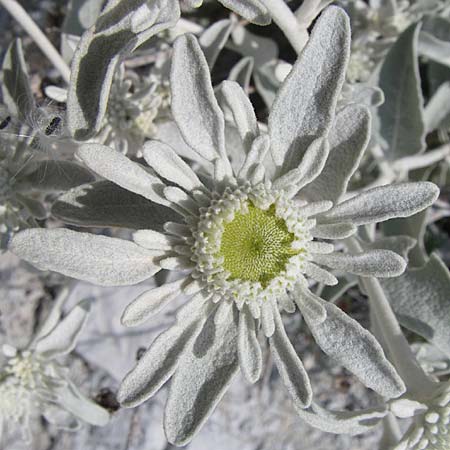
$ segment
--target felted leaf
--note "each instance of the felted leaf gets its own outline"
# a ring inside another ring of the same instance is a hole
[[[359,378],[361,382],[381,395],[390,398],[399,396],[404,392],[405,388],[404,384],[392,365],[386,358],[382,348],[373,335],[366,330],[353,319],[336,306],[317,298],[327,312],[327,318],[321,322],[312,309],[303,309],[302,314],[312,333],[316,342],[325,353],[352,372]]]
[[[396,42],[391,48],[382,65],[379,76],[379,86],[385,94],[385,102],[377,109],[379,124],[380,144],[385,155],[391,161],[398,158],[419,153],[425,148],[425,130],[423,118],[423,100],[420,85],[417,50],[417,41],[420,25],[414,24],[405,30]]]
[[[346,191],[349,180],[358,167],[369,140],[371,123],[369,110],[361,105],[351,104],[342,109],[337,114],[329,135],[330,152],[323,169],[313,182],[311,183],[302,190],[301,195],[311,201],[330,200],[336,203]]]
[[[18,183],[25,185],[26,188],[41,191],[64,191],[80,185],[94,181],[94,177],[92,173],[78,164],[68,161],[47,160],[45,161],[40,161],[34,164],[30,172],[25,176],[18,178]]]
[[[311,143],[305,152],[297,167],[292,169],[274,181],[274,188],[286,190],[293,196],[306,185],[313,181],[322,171],[326,163],[330,149],[328,139],[318,138]]]
[[[256,329],[255,320],[251,315],[247,308],[246,308],[239,313],[238,336],[238,352],[240,367],[247,381],[254,384],[260,377],[262,369],[262,354],[260,346],[258,342]]]
[[[296,409],[298,416],[310,425],[323,431],[330,433],[356,435],[366,433],[379,424],[380,420],[386,415],[387,411],[384,407],[374,408],[358,411],[330,411],[323,408],[313,402],[310,408],[306,409]]]
[[[337,222],[349,222],[355,225],[360,225],[379,222],[394,218],[411,216],[428,207],[436,200],[439,194],[439,190],[437,186],[429,182],[418,182],[414,183],[401,183],[376,187],[363,192],[356,196],[337,205],[319,217],[320,222],[334,223]]]
[[[450,309],[450,276],[447,268],[437,255],[433,254],[425,265],[416,269],[407,270],[404,275],[395,279],[381,281],[384,290],[401,324],[434,344],[450,357],[450,329],[449,325]]]
[[[164,206],[154,203],[115,184],[108,181],[100,181],[91,184],[87,184],[71,190],[59,197],[52,207],[52,215],[69,224],[87,227],[117,227],[135,229],[144,229],[151,228],[160,231],[165,222],[178,220],[180,216],[172,210]]]
[[[208,318],[201,333],[181,357],[178,368],[173,377],[165,410],[164,427],[168,441],[175,445],[184,445],[190,441],[206,421],[225,392],[239,368],[237,350],[238,328],[236,314],[229,314],[226,321],[217,328],[212,315]]]
[[[239,84],[246,94],[249,90],[251,76],[254,68],[254,61],[252,57],[244,57],[237,63],[232,68],[229,73],[228,80],[233,81]]]
[[[66,317],[61,321],[46,335],[40,338],[36,343],[36,351],[46,358],[54,358],[54,357],[69,353],[74,349],[78,338],[87,319],[89,313],[90,305],[89,301],[82,301],[72,309]]]
[[[165,186],[160,179],[151,174],[138,163],[133,162],[121,153],[108,147],[98,144],[85,144],[77,151],[76,156],[88,166],[92,170],[99,175],[113,182],[119,186],[132,192],[140,195],[159,204],[168,206],[171,204],[161,195],[162,191]]]
[[[153,168],[158,175],[180,186],[189,192],[195,189],[200,189],[205,188],[195,173],[175,152],[171,147],[161,142],[155,141],[149,141],[144,144],[143,151],[144,158],[149,166]]]
[[[177,322],[157,337],[135,366],[122,381],[117,397],[122,406],[129,408],[140,404],[155,394],[160,388],[173,374],[182,356],[190,347],[192,340],[198,335],[210,312],[210,306],[204,307],[204,300],[202,296],[197,295],[177,312]]]
[[[235,82],[226,80],[221,83],[219,91],[223,98],[227,107],[230,109],[237,129],[245,147],[248,149],[253,141],[257,136],[259,132],[256,116],[252,105],[249,99],[241,87]]]
[[[104,426],[109,422],[110,416],[106,410],[81,394],[73,383],[69,383],[68,385],[54,390],[58,397],[58,403],[66,410],[87,423],[97,426]]]
[[[274,312],[275,328],[273,335],[269,339],[269,344],[273,358],[285,386],[291,396],[294,406],[298,409],[303,409],[310,406],[312,399],[312,391],[309,379],[303,365],[287,335],[279,312],[275,307],[272,312]]]
[[[372,250],[357,254],[339,253],[335,253],[324,255],[314,255],[314,261],[325,266],[362,276],[389,277],[393,277],[401,275],[404,271],[406,267],[406,261],[399,255],[393,251],[377,249],[378,250]]]
[[[328,7],[317,21],[307,45],[302,52],[292,70],[284,82],[279,91],[271,110],[269,118],[269,132],[272,144],[272,155],[277,166],[283,165],[283,173],[298,166],[305,150],[314,139],[326,135],[332,123],[336,104],[345,76],[345,72],[350,50],[350,30],[349,19],[342,9],[335,7]]]
[[[129,241],[86,233],[77,232],[66,229],[29,229],[20,232],[13,237],[9,244],[9,250],[41,270],[52,270],[67,276],[105,286],[132,285],[149,278],[161,269],[153,260],[161,254],[143,248]]]
[[[179,280],[171,283],[166,283],[163,285],[143,293],[129,304],[126,308],[122,316],[121,321],[122,324],[129,327],[140,325],[158,313],[172,301],[181,293],[181,285],[185,279],[183,278]]]
[[[178,19],[180,13],[178,0],[161,0],[157,1],[139,0],[133,0],[125,3],[119,0],[109,0],[93,27],[84,33],[73,58],[71,69],[71,80],[68,96],[67,110],[68,128],[72,136],[78,140],[86,140],[93,136],[100,128],[107,107],[109,95],[115,71],[122,60],[140,45],[159,32],[174,25]]]
[[[181,36],[175,41],[171,73],[172,113],[184,139],[194,150],[207,160],[212,161],[220,154],[225,154],[224,118],[213,92],[208,65],[197,41],[193,35],[186,34]]]
[[[201,46],[210,70],[213,68],[219,54],[226,43],[230,35],[232,26],[232,21],[225,19],[214,23],[203,32],[199,39],[200,46]]]
[[[270,23],[271,19],[270,15],[267,9],[263,3],[257,0],[218,0],[222,5],[231,10],[245,19],[252,23],[259,25],[266,25]]]
[[[2,87],[3,103],[7,106],[9,113],[23,120],[27,119],[29,115],[36,107],[33,95],[31,91],[30,83],[23,53],[21,39],[15,39],[9,46],[4,57],[2,65]]]

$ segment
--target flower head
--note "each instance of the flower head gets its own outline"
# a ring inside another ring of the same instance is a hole
[[[5,429],[1,425],[8,424],[6,431],[10,430],[12,425],[19,428],[25,440],[31,441],[30,421],[41,415],[49,422],[67,429],[73,429],[79,426],[78,418],[94,425],[105,425],[110,417],[107,412],[83,396],[69,378],[67,368],[56,359],[68,353],[74,348],[77,339],[86,320],[89,306],[86,302],[82,302],[72,309],[66,317],[59,322],[54,323],[57,318],[60,305],[58,301],[53,312],[27,348],[19,350],[9,345],[3,346],[3,351],[6,358],[4,365],[0,369],[0,430]]]
[[[344,202],[340,200],[367,144],[371,119],[366,108],[353,103],[336,112],[336,105],[344,81],[350,46],[348,18],[340,8],[330,7],[321,16],[303,53],[282,86],[270,112],[268,134],[261,131],[248,98],[236,83],[224,82],[218,90],[219,104],[212,86],[206,60],[194,36],[180,36],[175,43],[171,76],[172,113],[194,163],[191,168],[169,145],[154,140],[146,143],[142,152],[150,170],[130,161],[123,154],[103,146],[88,143],[79,150],[78,157],[97,173],[121,188],[111,187],[116,206],[126,189],[150,201],[156,217],[165,217],[171,209],[174,219],[134,232],[134,242],[66,230],[31,230],[18,234],[9,245],[12,251],[41,268],[56,270],[67,275],[107,285],[134,284],[165,268],[178,274],[178,279],[142,294],[128,306],[121,319],[126,326],[140,325],[181,294],[191,297],[178,313],[176,323],[160,335],[124,380],[118,396],[124,406],[134,406],[148,399],[172,376],[165,417],[165,431],[170,441],[180,445],[189,441],[207,419],[240,367],[249,383],[260,379],[263,357],[258,338],[260,328],[269,341],[273,359],[300,416],[319,427],[325,412],[312,401],[312,391],[307,373],[286,334],[280,313],[299,309],[321,349],[357,375],[364,384],[387,398],[401,395],[405,387],[373,336],[335,306],[314,295],[309,288],[317,283],[337,284],[331,268],[364,276],[392,277],[404,271],[406,262],[395,252],[379,249],[353,254],[343,252],[331,241],[344,239],[355,233],[358,226],[413,214],[432,204],[439,190],[431,183],[407,183],[371,189]],[[337,414],[328,426],[336,430],[347,424],[352,433],[363,432],[384,414],[377,409],[359,415]],[[87,210],[71,208],[72,219],[82,223]],[[225,125],[239,135],[240,143],[231,145]],[[115,215],[115,209],[102,217],[103,222]],[[96,184],[89,195],[96,196]]]

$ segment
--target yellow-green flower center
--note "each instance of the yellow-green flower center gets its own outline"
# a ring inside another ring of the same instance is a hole
[[[267,286],[273,278],[280,274],[284,270],[289,259],[300,251],[290,248],[296,236],[288,230],[285,221],[277,216],[273,205],[267,210],[259,209],[249,202],[248,207],[248,213],[237,212],[232,221],[226,224],[222,235],[219,256],[223,257],[223,268],[230,273],[229,279],[237,279],[256,282],[260,282],[263,287]]]

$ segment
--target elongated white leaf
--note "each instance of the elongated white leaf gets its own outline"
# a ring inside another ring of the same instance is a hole
[[[260,377],[262,369],[262,353],[258,341],[256,331],[255,320],[251,315],[249,311],[246,308],[239,313],[238,338],[238,353],[240,366],[243,374],[249,383],[255,383]]]
[[[121,187],[155,202],[166,206],[171,205],[159,193],[165,186],[160,179],[152,175],[141,166],[135,163],[119,152],[103,145],[95,144],[84,144],[77,152],[77,157],[96,173]]]
[[[170,146],[158,141],[149,141],[144,144],[143,150],[143,154],[147,164],[151,167],[162,177],[182,187],[188,191],[195,189],[202,189],[203,185],[195,173],[175,152]]]
[[[299,417],[310,425],[323,431],[330,433],[356,435],[366,433],[379,424],[381,420],[387,413],[386,407],[373,408],[359,411],[330,411],[326,410],[315,403],[312,403],[310,408],[306,409],[297,409],[297,413]]]
[[[227,315],[227,320],[218,327],[215,325],[213,316],[210,316],[203,329],[195,341],[191,343],[187,351],[182,355],[179,366],[172,379],[165,411],[164,427],[168,441],[179,446],[184,445],[189,442],[206,421],[225,392],[239,368],[237,351],[238,329],[236,313]]]
[[[389,277],[395,277],[401,275],[404,271],[406,267],[406,261],[399,255],[393,251],[380,249],[367,251],[359,254],[335,253],[324,255],[314,255],[314,261],[325,266],[362,276]]]
[[[82,301],[72,309],[66,317],[60,322],[56,326],[52,331],[38,340],[36,343],[36,351],[46,358],[51,358],[71,352],[75,347],[78,338],[87,319],[90,307],[89,301]]]
[[[117,397],[122,406],[129,408],[137,406],[155,394],[161,387],[173,374],[177,367],[182,356],[190,347],[192,341],[200,331],[211,309],[208,305],[204,306],[204,298],[201,294],[195,297],[178,311],[176,323],[158,336],[139,360],[135,367],[127,374],[121,384]]]
[[[342,9],[335,7],[328,7],[320,17],[315,26],[308,42],[293,68],[281,87],[270,112],[269,121],[269,128],[272,145],[271,149],[275,163],[279,166],[284,165],[283,172],[297,167],[306,149],[314,139],[326,135],[331,125],[338,96],[344,80],[350,45],[350,30],[349,19]]]
[[[389,398],[396,397],[402,394],[405,389],[404,384],[392,365],[386,358],[382,349],[375,337],[336,306],[317,298],[326,310],[327,314],[326,320],[320,322],[312,309],[303,308],[302,313],[317,343],[326,354],[351,371],[367,386],[380,394]]]
[[[171,283],[165,284],[161,286],[145,292],[142,294],[128,305],[123,313],[121,320],[122,324],[129,327],[137,326],[143,323],[153,316],[157,314],[181,293],[181,285],[184,280],[183,278],[179,280]]]
[[[302,196],[310,200],[318,201],[323,200],[330,200],[336,203],[342,195],[346,192],[348,183],[351,177],[359,165],[363,154],[366,148],[370,135],[370,114],[367,108],[356,104],[351,104],[346,107],[337,114],[329,135],[330,152],[322,171],[302,192]]]
[[[271,20],[270,15],[267,9],[261,1],[255,0],[218,0],[222,5],[231,10],[237,14],[241,16],[250,22],[259,25],[265,25],[269,24]]]
[[[68,385],[56,390],[56,393],[58,397],[58,403],[66,410],[87,423],[97,426],[104,426],[108,423],[110,416],[106,410],[81,394],[73,383],[69,383]]]
[[[312,391],[309,378],[300,359],[294,349],[287,335],[278,310],[274,308],[275,331],[269,339],[270,348],[276,365],[282,379],[292,399],[296,409],[303,409],[310,406],[312,399]]]
[[[225,45],[230,35],[232,27],[232,21],[225,19],[213,23],[210,27],[205,30],[199,38],[199,42],[209,66],[210,70],[213,68],[219,54],[222,49]]]
[[[135,284],[149,278],[161,269],[155,262],[155,258],[161,254],[144,249],[133,243],[125,240],[72,231],[65,229],[29,229],[21,232],[14,236],[9,245],[9,250],[42,270],[52,270],[71,277],[101,285],[109,286],[130,285]]]
[[[408,217],[419,212],[431,205],[437,198],[439,194],[439,190],[437,186],[429,182],[416,182],[414,183],[401,183],[383,186],[370,189],[348,200],[341,203],[322,215],[319,219],[322,222],[336,223],[337,222],[349,222],[355,225],[360,225],[379,222],[394,218],[403,217]]]
[[[199,154],[207,160],[212,161],[220,154],[225,154],[224,118],[213,92],[208,65],[197,41],[193,35],[185,34],[175,40],[171,74],[172,112],[175,120],[186,142]]]
[[[257,121],[253,107],[243,89],[235,82],[225,80],[220,86],[220,91],[229,109],[231,110],[235,124],[244,143],[247,148],[249,147],[258,134],[258,128]]]

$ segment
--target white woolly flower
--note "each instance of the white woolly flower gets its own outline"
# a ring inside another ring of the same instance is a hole
[[[167,111],[169,100],[169,91],[163,80],[159,77],[150,73],[147,77],[140,76],[133,72],[126,71],[123,64],[116,73],[109,96],[103,127],[99,132],[99,137],[95,140],[104,144],[111,145],[116,149],[124,153],[136,154],[146,139],[155,137],[157,129],[155,119],[165,111]]]
[[[68,376],[68,368],[60,364],[57,359],[73,350],[77,339],[86,320],[89,306],[87,302],[81,302],[71,310],[65,318],[58,323],[59,309],[55,309],[41,329],[27,348],[19,350],[9,345],[4,345],[3,350],[6,359],[0,370],[0,440],[3,432],[11,432],[15,428],[19,429],[25,441],[31,442],[30,422],[41,415],[49,422],[59,427],[72,430],[79,427],[79,419],[95,425],[104,426],[109,420],[109,413],[82,395]]]
[[[145,292],[127,307],[121,320],[128,326],[140,325],[181,294],[190,298],[178,312],[176,323],[155,340],[120,386],[119,400],[126,407],[136,406],[155,394],[168,379],[172,378],[165,414],[165,430],[169,441],[181,446],[190,440],[207,419],[239,369],[251,384],[260,378],[263,360],[258,338],[260,331],[267,337],[274,360],[299,416],[313,425],[332,432],[363,433],[387,413],[383,407],[353,413],[324,411],[313,399],[309,378],[284,329],[281,312],[293,313],[298,308],[315,339],[324,352],[354,373],[364,384],[388,399],[404,392],[404,384],[373,336],[336,306],[317,297],[309,289],[314,283],[337,284],[332,269],[363,276],[392,277],[403,273],[406,263],[398,254],[381,248],[353,254],[339,251],[332,241],[348,238],[362,225],[414,214],[432,204],[439,192],[432,183],[406,183],[372,189],[343,202],[339,202],[360,160],[369,138],[370,117],[366,107],[352,103],[336,112],[336,105],[344,82],[350,44],[348,16],[339,8],[330,7],[321,15],[301,56],[284,82],[271,109],[267,134],[261,131],[248,98],[236,82],[225,81],[214,93],[207,64],[196,38],[187,34],[176,39],[171,72],[172,114],[186,144],[176,149],[195,162],[191,168],[169,145],[154,140],[144,144],[143,155],[151,169],[145,168],[106,146],[86,144],[78,152],[78,158],[106,180],[67,194],[54,206],[60,217],[78,225],[107,224],[134,227],[151,211],[150,220],[133,235],[134,242],[62,229],[22,231],[11,240],[10,250],[38,267],[104,285],[123,285],[137,283],[164,269],[178,273],[177,280]]]
[[[450,448],[450,383],[434,383],[434,388],[427,396],[413,403],[412,414],[406,414],[413,416],[413,422],[399,443],[390,449],[393,450],[445,450]],[[395,401],[393,407],[394,413],[396,412]],[[404,408],[399,409],[404,413]]]

